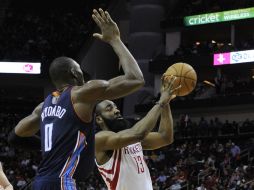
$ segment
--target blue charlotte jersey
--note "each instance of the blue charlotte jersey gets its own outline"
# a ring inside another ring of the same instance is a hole
[[[41,133],[41,138],[42,160],[38,169],[37,179],[60,179],[58,178],[84,180],[93,169],[95,153],[94,152],[94,125],[93,121],[90,123],[86,123],[82,122],[75,112],[71,98],[71,87],[70,87],[60,94],[54,93],[46,98],[42,109],[40,129]]]

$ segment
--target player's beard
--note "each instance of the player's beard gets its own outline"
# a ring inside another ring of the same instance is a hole
[[[109,119],[103,118],[104,121],[109,129],[110,130],[116,133],[123,130],[131,128],[131,124],[128,120],[124,119]]]

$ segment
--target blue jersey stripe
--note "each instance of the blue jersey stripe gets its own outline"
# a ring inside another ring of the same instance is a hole
[[[86,143],[86,139],[84,134],[80,132],[79,131],[77,139],[77,143],[71,156],[68,158],[67,163],[66,165],[65,163],[65,168],[63,168],[62,173],[61,172],[60,177],[72,178],[73,175],[77,166],[79,161],[79,157],[81,152],[85,147]]]
[[[74,179],[68,178],[63,177],[62,179],[61,177],[61,190],[76,190],[76,184]]]

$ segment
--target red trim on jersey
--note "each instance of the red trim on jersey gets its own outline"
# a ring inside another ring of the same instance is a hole
[[[100,173],[110,185],[111,182],[111,179],[107,177],[104,173],[100,172]]]
[[[116,160],[117,154],[117,150],[114,155],[113,161],[114,159],[113,164],[113,165],[111,169],[109,170],[103,168],[98,166],[98,169],[108,174],[113,174],[114,172]]]
[[[97,166],[99,171],[100,172],[103,177],[104,175],[105,180],[110,184],[111,183],[111,179],[109,177],[108,179],[106,174],[111,174],[115,173],[114,172],[116,162],[117,158],[116,160],[118,152],[119,151],[115,151],[114,153],[113,164],[112,168],[109,170],[105,169],[101,167]],[[103,172],[107,173],[105,174],[103,173]]]
[[[107,170],[98,166],[99,171],[101,174],[109,184],[110,188],[110,190],[115,190],[119,179],[120,170],[121,160],[121,150],[118,150],[115,152],[113,165],[111,170]],[[108,174],[113,174],[113,178],[112,180],[105,175]],[[114,171],[116,165],[116,170],[114,174]],[[104,172],[106,173],[103,173]]]
[[[118,182],[120,172],[121,158],[121,150],[121,149],[117,151],[119,151],[119,155],[117,161],[117,165],[115,174],[111,183],[110,184],[111,189],[114,190],[115,190]]]

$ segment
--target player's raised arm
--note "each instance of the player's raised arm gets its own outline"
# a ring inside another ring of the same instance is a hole
[[[104,131],[97,133],[95,137],[96,151],[100,151],[115,150],[140,141],[145,138],[146,135],[153,129],[156,124],[157,120],[160,115],[161,109],[162,107],[159,105],[155,105],[148,113],[145,117],[134,126],[130,129],[128,129],[121,131],[117,133],[110,131]]]
[[[171,81],[170,85],[169,85],[162,91],[160,99],[158,103],[150,110],[146,116],[132,127],[132,128],[121,131],[117,133],[108,130],[100,132],[96,134],[96,150],[100,151],[113,150],[114,150],[127,146],[127,145],[142,141],[149,133],[155,126],[158,119],[161,114],[161,110],[166,106],[167,106],[168,102],[172,96],[173,92],[177,89],[172,89],[173,83],[175,79],[175,76]],[[102,116],[97,116],[96,121],[100,126],[104,128],[108,126],[103,125],[102,120]]]
[[[143,149],[148,150],[152,150],[156,149],[172,144],[174,139],[173,132],[173,121],[170,106],[168,105],[162,110],[161,115],[160,124],[158,132],[151,132],[143,139],[142,144]]]
[[[108,81],[98,80],[91,81],[87,84],[82,87],[76,89],[76,95],[77,99],[96,100],[110,99],[114,99],[122,97],[132,93],[144,85],[144,80],[143,75],[136,61],[129,51],[122,42],[120,38],[120,32],[118,28],[116,23],[112,20],[108,12],[101,9],[98,11],[94,9],[92,17],[96,23],[101,30],[101,34],[97,33],[93,34],[94,37],[107,43],[110,44],[117,55],[119,59],[119,64],[123,67],[124,75],[119,76]],[[92,94],[88,92],[94,92]]]
[[[159,128],[158,132],[151,132],[143,139],[142,144],[143,149],[152,150],[157,149],[161,147],[166,146],[172,143],[174,139],[173,134],[173,120],[171,112],[170,106],[168,103],[162,110],[161,115]],[[162,82],[162,89],[165,88],[165,85],[169,85],[169,87],[167,88],[171,89],[174,85],[174,80],[173,82],[171,77],[171,83],[169,83],[165,80],[163,75]],[[169,101],[176,97],[175,95],[172,95],[169,100]],[[175,89],[177,89],[181,88],[181,86],[180,86]]]

